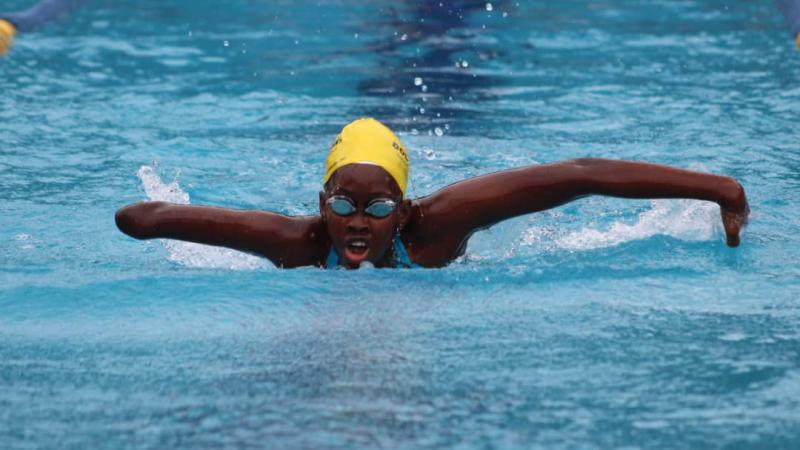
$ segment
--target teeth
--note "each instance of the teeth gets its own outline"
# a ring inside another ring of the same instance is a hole
[[[362,242],[352,242],[350,245],[354,247],[366,247],[366,243]]]

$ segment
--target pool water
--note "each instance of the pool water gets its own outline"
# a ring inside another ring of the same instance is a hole
[[[20,36],[11,54],[0,61],[0,441],[3,448],[653,448],[799,448],[800,434],[800,59],[772,2],[679,1],[633,2],[393,2],[97,1],[40,32]],[[518,166],[586,156],[643,160],[735,176],[746,187],[753,215],[739,249],[724,246],[717,205],[691,201],[637,201],[592,197],[557,209],[511,220],[473,237],[465,257],[443,269],[331,271],[309,268],[282,270],[249,255],[184,243],[133,240],[115,229],[114,210],[145,198],[302,214],[316,213],[326,151],[341,125],[371,115],[393,126],[411,151],[410,196],[421,196],[466,177]],[[31,2],[10,0],[2,8],[20,10]]]

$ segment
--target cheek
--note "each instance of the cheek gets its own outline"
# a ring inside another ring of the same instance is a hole
[[[326,226],[328,231],[329,237],[334,244],[338,246],[342,244],[346,228],[346,223],[342,219],[336,218],[329,218],[326,221]]]
[[[396,218],[391,218],[377,222],[372,225],[372,232],[375,237],[382,240],[390,240],[394,238],[395,232],[397,228],[398,222]]]

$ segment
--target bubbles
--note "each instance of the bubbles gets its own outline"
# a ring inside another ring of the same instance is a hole
[[[421,86],[423,82],[423,79],[420,77],[415,77],[414,80],[414,85],[417,86]]]
[[[485,10],[489,12],[493,11],[493,7],[492,3],[488,3],[488,1],[485,6]]]
[[[434,129],[434,133],[435,135],[440,137],[443,136],[444,132],[441,127],[435,127]]]
[[[224,40],[223,42],[223,46],[225,47],[229,47],[230,44],[228,40]]]

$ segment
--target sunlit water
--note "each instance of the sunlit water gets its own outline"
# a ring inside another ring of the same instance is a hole
[[[406,2],[99,1],[40,33],[20,36],[12,53],[0,65],[0,448],[170,448],[269,447],[468,448],[797,448],[800,444],[800,102],[800,59],[772,2],[492,2]],[[136,241],[116,231],[112,216],[118,207],[147,198],[304,214],[315,213],[326,151],[339,127],[360,116],[374,116],[394,126],[412,152],[410,194],[415,197],[469,176],[507,168],[585,156],[644,160],[736,176],[748,190],[753,219],[738,250],[724,247],[716,205],[690,201],[633,201],[593,198],[501,224],[474,237],[464,258],[441,270],[325,271],[313,268],[280,271],[265,261],[235,252],[169,241]],[[13,0],[1,6],[13,11],[31,3]]]

